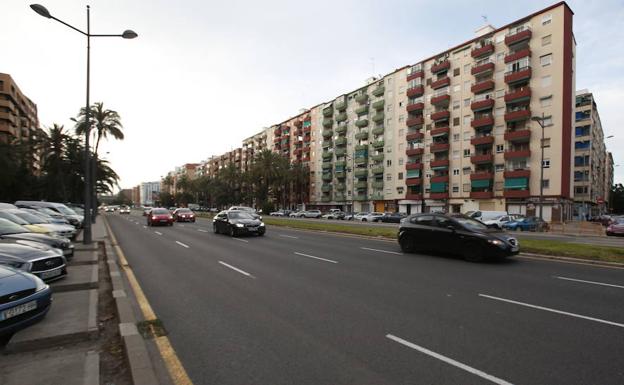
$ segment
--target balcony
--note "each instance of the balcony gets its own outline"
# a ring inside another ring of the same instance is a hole
[[[531,89],[529,86],[525,86],[518,89],[507,92],[504,97],[505,103],[509,104],[529,101],[531,96]]]
[[[332,174],[330,173],[323,173],[322,176],[322,180],[328,182],[328,181],[332,181]]]
[[[332,198],[331,195],[324,195],[321,197],[321,201],[324,202],[331,202]]]
[[[384,167],[382,166],[376,166],[371,169],[371,173],[374,175],[376,175],[383,174],[384,170]]]
[[[358,140],[366,140],[368,137],[368,132],[366,131],[361,131],[356,134],[355,135],[355,139]]]
[[[528,40],[530,40],[532,36],[532,31],[527,28],[521,29],[523,30],[509,32],[505,37],[505,43],[508,47],[509,46]]]
[[[444,175],[440,176],[433,176],[430,178],[430,182],[433,183],[445,182],[449,182],[449,175]]]
[[[364,179],[367,178],[368,174],[368,170],[364,169],[359,169],[361,170],[355,170],[354,174],[356,178],[360,178]]]
[[[413,186],[420,185],[421,183],[421,178],[407,178],[406,181],[406,186]]]
[[[408,98],[421,96],[422,95],[424,94],[424,86],[422,85],[417,85],[417,86],[410,88],[407,89],[406,94]]]
[[[385,101],[383,100],[379,100],[373,103],[372,104],[372,108],[376,110],[383,110],[385,103]]]
[[[281,136],[281,128],[276,128],[273,133],[274,133],[274,136]]]
[[[483,145],[492,145],[494,142],[494,136],[490,135],[486,136],[473,137],[471,140],[471,144],[476,146]]]
[[[334,103],[334,108],[337,110],[341,111],[347,108],[347,103],[345,99],[344,98],[340,98],[342,99],[335,102]]]
[[[330,162],[323,162],[322,165],[322,169],[327,170],[327,169],[331,169],[332,167],[332,163]]]
[[[384,133],[384,128],[383,126],[381,127],[377,127],[371,130],[372,134],[376,136],[381,135]]]
[[[424,108],[424,103],[422,102],[415,102],[417,103],[409,104],[406,106],[406,110],[407,112],[422,111]]]
[[[446,126],[444,127],[432,128],[430,131],[430,135],[433,137],[448,135],[450,131],[450,127]]]
[[[525,120],[530,119],[531,115],[531,111],[527,108],[528,109],[521,109],[513,111],[507,112],[504,116],[505,121],[508,122],[512,122]]]
[[[372,154],[371,159],[376,162],[380,162],[384,160],[384,155],[383,153],[379,153],[381,154],[373,155]]]
[[[301,155],[302,153],[302,148],[297,148],[293,151],[294,155]]]
[[[330,128],[329,130],[323,130],[322,132],[322,136],[325,138],[331,138],[333,134],[333,132]]]
[[[474,75],[480,75],[485,74],[489,72],[493,72],[495,68],[495,63],[493,62],[488,62],[484,63],[476,63],[471,69],[471,74]]]
[[[474,111],[479,111],[491,109],[493,108],[495,104],[495,100],[492,98],[482,100],[474,101],[471,104],[471,110]]]
[[[406,141],[412,141],[422,139],[424,138],[424,134],[420,132],[411,132],[406,135]]]
[[[424,153],[424,149],[422,148],[413,148],[411,149],[406,149],[406,155],[408,156],[412,156],[421,155]]]
[[[406,81],[408,82],[415,79],[424,77],[424,72],[423,70],[419,70],[413,72],[407,76]]]
[[[423,164],[421,163],[409,162],[407,163],[406,164],[406,170],[420,170],[423,168]]]
[[[383,189],[384,184],[383,181],[375,181],[373,182],[372,183],[372,188],[377,189]]]
[[[333,147],[333,142],[331,140],[327,140],[327,139],[322,142],[322,148],[324,148],[324,149]]]
[[[494,125],[494,118],[491,116],[482,116],[484,117],[479,117],[472,120],[471,123],[471,127],[476,128],[485,127]]]
[[[347,164],[345,160],[340,160],[342,161],[336,161],[335,163],[335,167],[338,168],[345,168]]]
[[[434,153],[435,152],[439,152],[448,151],[450,147],[449,143],[432,143],[430,146],[430,152]]]
[[[429,194],[430,199],[448,199],[449,197],[449,193],[447,192],[443,192],[433,193],[433,192]]]
[[[367,156],[355,157],[354,159],[354,163],[358,165],[366,164],[368,161],[368,156],[366,155]]]
[[[368,99],[368,94],[364,93],[358,93],[360,94],[356,95],[355,100],[357,103],[362,104],[367,103],[369,98]]]
[[[354,182],[354,187],[358,189],[365,189],[369,186],[368,185],[367,181],[359,181],[355,183]]]
[[[360,115],[367,114],[369,110],[369,109],[368,105],[364,105],[355,109],[355,113],[359,116]]]
[[[449,165],[449,160],[447,159],[442,159],[440,160],[431,160],[430,163],[430,167],[433,168],[435,167],[436,168],[448,167]]]
[[[364,145],[356,145],[355,147],[355,151],[358,152],[364,151],[368,151],[368,145],[366,144],[362,144]]]
[[[345,179],[346,177],[346,173],[343,171],[336,171],[335,173],[335,177],[338,179]],[[336,189],[340,191],[344,190],[344,188],[341,189],[340,187],[341,185],[344,187],[344,184],[339,184],[336,187]]]
[[[353,199],[356,201],[366,201],[368,200],[368,196],[365,194],[354,194]]]
[[[494,178],[494,174],[491,172],[478,172],[478,171],[470,174],[470,180],[490,180]]]
[[[411,193],[407,193],[405,197],[406,200],[422,200],[422,196],[421,194]]]
[[[450,117],[450,111],[446,110],[441,110],[443,111],[438,111],[431,114],[430,116],[431,120],[436,121],[448,120]]]
[[[384,119],[384,114],[382,110],[381,112],[379,112],[372,117],[372,120],[377,123],[382,123]]]
[[[514,71],[506,72],[504,78],[505,83],[512,84],[526,81],[530,79],[532,75],[532,71],[530,66],[527,66]]]
[[[481,164],[492,163],[494,160],[494,154],[490,153],[486,154],[480,154],[471,156],[471,163],[476,164]]]
[[[346,133],[347,131],[347,126],[345,125],[343,125],[338,127],[334,130],[337,134],[341,135]]]
[[[308,156],[304,156],[302,159],[303,162],[308,162],[312,159]]]
[[[529,178],[530,176],[530,169],[520,169],[518,170],[514,170],[504,171],[504,178]]]
[[[379,140],[372,143],[372,147],[377,149],[378,148],[383,148],[384,146],[384,142],[383,140]]]
[[[337,148],[335,151],[336,158],[337,157],[345,156],[346,154],[346,149],[344,148]],[[335,164],[338,165],[338,162]]]
[[[342,112],[338,114],[335,119],[336,119],[336,122],[341,123],[339,122],[343,122],[347,120],[347,116],[346,112]]]
[[[471,191],[470,194],[470,198],[477,199],[486,199],[493,198],[494,194],[493,191]]]
[[[530,149],[526,149],[524,150],[511,150],[505,151],[504,155],[504,159],[526,158],[530,157],[531,153]]]
[[[321,191],[324,192],[329,192],[333,189],[332,188],[331,184],[323,184],[321,188]]]
[[[505,132],[504,137],[505,140],[510,141],[526,142],[530,141],[531,133],[532,132],[528,129],[520,129],[522,130],[510,131]]]
[[[324,117],[331,117],[333,114],[333,107],[329,107],[322,110],[324,111],[322,112]]]
[[[368,126],[368,120],[366,119],[360,119],[355,122],[355,125],[360,128]]]
[[[281,141],[281,137],[275,137],[274,139],[274,143],[279,143]]]
[[[494,45],[493,43],[489,43],[473,49],[472,48],[471,55],[473,58],[477,58],[488,55],[494,52]]]
[[[424,121],[424,117],[422,116],[415,116],[417,117],[410,118],[406,120],[406,124],[408,127],[412,127],[419,126],[423,125]]]
[[[451,100],[451,95],[450,95],[446,93],[441,95],[435,96],[431,98],[431,103],[435,106],[448,106],[448,105]]]
[[[476,94],[490,90],[494,89],[495,85],[495,84],[494,80],[490,79],[476,83],[471,86],[471,92],[475,94]]]
[[[450,77],[446,76],[442,78],[432,82],[430,86],[431,86],[432,89],[437,89],[451,85],[450,84]]]
[[[503,193],[503,197],[508,198],[526,198],[530,197],[530,191],[528,190],[505,190]]]
[[[450,61],[446,60],[443,61],[433,65],[431,69],[432,74],[435,74],[440,73],[444,71],[448,71],[450,68]]]
[[[341,146],[346,145],[347,143],[347,138],[345,137],[339,137],[339,138],[335,140],[335,144]]]
[[[530,48],[525,48],[520,50],[507,53],[504,60],[505,63],[509,63],[526,57],[530,57],[531,56],[531,52]]]
[[[334,196],[334,200],[338,202],[342,202],[346,200],[344,193],[335,193]]]
[[[383,86],[377,86],[372,92],[373,95],[379,97],[383,95],[385,91],[385,87]]]
[[[326,128],[331,128],[333,125],[333,120],[331,119],[324,119],[322,125]]]

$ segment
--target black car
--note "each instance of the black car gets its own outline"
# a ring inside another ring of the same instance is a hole
[[[4,265],[33,274],[45,281],[50,281],[65,277],[67,275],[66,264],[66,258],[61,255],[53,249],[51,249],[42,244],[37,244],[33,242],[29,244],[22,244],[18,242],[11,242],[3,239],[0,243],[0,265]]]
[[[480,261],[490,257],[505,257],[518,254],[519,246],[517,239],[505,232],[491,228],[478,221],[461,214],[452,214],[448,215],[435,213],[414,214],[406,218],[401,225],[398,234],[398,241],[401,248],[404,252],[427,251],[460,255],[470,261]]]
[[[213,220],[213,231],[217,234],[228,234],[234,237],[245,234],[255,234],[262,236],[265,234],[266,230],[265,224],[261,220],[257,219],[250,213],[243,211],[228,210],[218,213]]]
[[[384,214],[380,219],[381,222],[388,223],[400,223],[402,219],[406,218],[408,214],[397,212],[399,213],[384,213]]]
[[[23,227],[3,218],[0,218],[0,239],[14,239],[32,241],[42,243],[51,247],[62,250],[63,254],[66,258],[72,258],[74,254],[74,245],[66,238],[59,238],[50,236],[43,234],[30,232]]]

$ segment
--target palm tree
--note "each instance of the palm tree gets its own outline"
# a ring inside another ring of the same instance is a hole
[[[106,139],[109,135],[119,140],[123,140],[124,138],[120,116],[117,111],[105,109],[102,102],[97,102],[90,107],[90,120],[91,130],[95,129],[96,141],[94,152],[97,155],[101,139]],[[86,130],[86,124],[85,120],[86,116],[86,108],[81,108],[77,118],[71,118],[76,124],[75,129],[76,135],[83,136]]]

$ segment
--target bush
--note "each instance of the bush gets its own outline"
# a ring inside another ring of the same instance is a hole
[[[262,213],[266,215],[267,215],[271,212],[275,211],[275,208],[272,202],[266,202],[261,205]]]

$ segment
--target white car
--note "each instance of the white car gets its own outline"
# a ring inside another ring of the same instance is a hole
[[[504,224],[508,222],[513,221],[522,216],[520,215],[515,214],[511,214],[509,215],[502,215],[490,220],[483,221],[484,224],[488,226],[494,226],[499,229],[502,229]]]
[[[362,216],[360,220],[364,222],[374,222],[381,221],[381,217],[383,217],[383,213],[377,212],[371,212],[373,213],[369,213],[366,215]]]
[[[358,213],[353,216],[353,220],[363,221],[362,220],[370,213],[366,212],[362,212]]]
[[[302,213],[302,217],[307,218],[321,218],[322,214],[320,210],[308,210],[303,212]]]
[[[119,210],[119,214],[130,214],[130,208],[127,206],[121,206]]]

